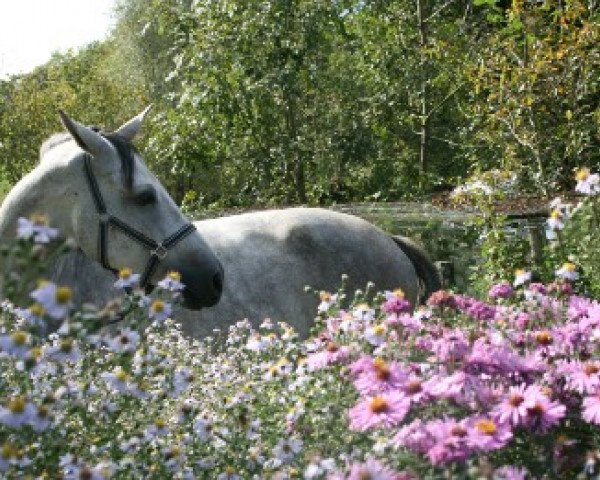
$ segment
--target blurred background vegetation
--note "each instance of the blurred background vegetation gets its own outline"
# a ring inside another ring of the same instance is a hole
[[[108,39],[72,53],[57,55],[33,72],[0,81],[0,189],[7,190],[37,162],[39,145],[48,135],[61,129],[56,110],[60,107],[79,120],[111,130],[151,102],[155,107],[140,145],[148,162],[177,201],[192,210],[291,204],[329,204],[369,200],[386,201],[417,198],[451,187],[468,175],[495,168],[515,173],[520,190],[549,196],[572,185],[573,167],[581,165],[600,170],[600,8],[598,0],[243,0],[120,0],[115,11],[116,25]]]

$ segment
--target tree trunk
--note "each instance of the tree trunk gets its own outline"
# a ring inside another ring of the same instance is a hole
[[[425,20],[424,5],[424,0],[417,0],[417,18],[419,34],[420,60],[421,89],[420,94],[420,128],[419,132],[420,142],[419,161],[420,179],[419,181],[421,190],[423,188],[428,168],[429,144],[429,116],[427,88],[427,56],[425,51],[428,39],[427,34],[427,28]]]

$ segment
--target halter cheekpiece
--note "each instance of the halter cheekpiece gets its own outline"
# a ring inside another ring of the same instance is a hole
[[[119,272],[109,265],[107,248],[109,228],[113,226],[138,243],[146,247],[150,251],[150,256],[140,280],[140,286],[144,288],[149,286],[149,281],[160,261],[166,257],[170,248],[174,246],[190,234],[196,230],[195,226],[190,222],[180,228],[161,242],[157,242],[143,233],[137,230],[115,216],[107,212],[107,209],[92,168],[92,154],[84,152],[84,171],[99,217],[98,252],[101,265],[114,273]]]

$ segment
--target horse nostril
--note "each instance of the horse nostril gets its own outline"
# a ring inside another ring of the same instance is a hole
[[[221,294],[223,286],[223,277],[221,273],[216,273],[213,278],[213,286],[216,293]]]

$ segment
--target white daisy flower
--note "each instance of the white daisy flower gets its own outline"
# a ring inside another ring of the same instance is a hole
[[[164,322],[172,313],[172,308],[170,304],[159,299],[156,299],[151,303],[148,314],[151,319],[160,323]]]
[[[577,267],[576,265],[570,262],[565,262],[560,268],[555,271],[556,276],[562,279],[573,281],[578,280],[579,276],[578,272],[576,271]]]
[[[531,273],[532,272],[521,269],[517,269],[516,271],[515,269],[515,279],[513,283],[513,286],[517,287],[518,286],[523,285],[531,280]]]
[[[12,356],[23,359],[27,358],[29,352],[31,347],[31,337],[28,332],[17,330],[8,335],[0,336],[0,350]]]
[[[61,319],[65,317],[72,306],[72,290],[66,286],[58,286],[51,282],[42,282],[40,286],[29,295],[40,304],[45,310],[48,315],[55,319]]]
[[[40,214],[35,214],[29,219],[22,217],[17,220],[17,237],[28,239],[33,238],[34,243],[40,243],[45,244],[50,242],[50,241],[58,236],[58,229],[49,227],[48,217]]]
[[[592,174],[588,168],[581,168],[576,171],[575,177],[577,181],[577,184],[575,188],[576,191],[590,196],[600,194],[600,176],[597,174]]]
[[[367,327],[365,330],[364,336],[368,343],[374,346],[379,346],[383,344],[386,340],[386,336],[387,330],[384,324],[377,324]]]
[[[174,271],[169,271],[165,277],[157,283],[157,287],[173,292],[179,292],[183,290],[185,286],[181,281],[181,273]]]
[[[123,289],[129,289],[135,287],[138,283],[141,275],[133,273],[130,268],[121,268],[118,273],[118,280],[114,284],[115,287]]]
[[[289,462],[302,450],[303,442],[299,438],[295,437],[291,437],[287,439],[281,439],[273,449],[273,454],[275,458],[283,463]]]
[[[135,331],[128,328],[124,328],[114,337],[108,341],[108,348],[112,351],[117,353],[132,352],[136,350],[140,340],[140,335]]]
[[[22,426],[29,423],[37,413],[36,407],[23,396],[17,396],[10,399],[5,407],[0,407],[0,423],[13,428]]]

